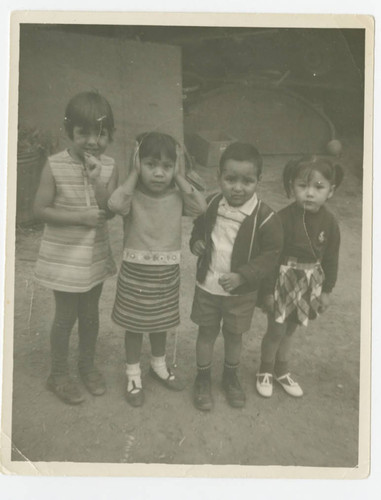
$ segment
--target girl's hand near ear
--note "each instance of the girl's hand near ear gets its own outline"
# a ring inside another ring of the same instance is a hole
[[[140,174],[141,168],[139,152],[140,144],[136,141],[135,140],[134,152],[133,150],[132,161],[132,167],[134,171],[137,175],[138,177]]]
[[[184,153],[183,149],[180,144],[176,144],[176,161],[175,163],[174,176],[176,180],[179,176],[185,178],[185,162]]]
[[[206,249],[206,245],[204,241],[202,240],[197,240],[194,244],[192,248],[192,253],[197,256],[199,256],[203,255]]]

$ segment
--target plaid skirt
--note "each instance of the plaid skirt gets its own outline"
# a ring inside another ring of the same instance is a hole
[[[137,264],[124,261],[123,260],[118,279],[116,297],[112,314],[112,318],[115,323],[132,333],[145,333],[164,332],[178,325],[180,320],[179,315],[179,292],[180,278],[179,265],[151,265]]]
[[[275,321],[278,323],[283,323],[288,320],[290,320],[307,327],[309,319],[314,319],[319,315],[320,299],[324,277],[324,273],[320,263],[305,264],[294,262],[280,266],[279,276],[275,286],[274,296],[275,306]]]

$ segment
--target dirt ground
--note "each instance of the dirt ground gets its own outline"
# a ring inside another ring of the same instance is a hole
[[[342,186],[329,204],[340,223],[342,238],[339,279],[332,296],[332,304],[329,310],[306,330],[296,331],[292,373],[306,391],[302,399],[292,399],[277,386],[271,399],[263,399],[255,392],[255,374],[259,366],[260,344],[266,326],[264,314],[256,310],[250,331],[245,338],[240,375],[247,397],[246,408],[238,410],[228,407],[220,387],[223,359],[223,344],[220,336],[216,344],[213,369],[213,388],[215,407],[211,413],[198,412],[192,405],[192,386],[195,373],[195,344],[197,328],[189,319],[195,280],[195,258],[189,253],[188,242],[192,221],[184,218],[181,299],[181,325],[178,331],[176,361],[178,374],[186,381],[186,389],[180,393],[169,392],[148,376],[149,356],[148,338],[144,343],[142,361],[146,402],[142,408],[131,408],[124,399],[124,384],[123,333],[111,322],[110,314],[114,298],[116,277],[106,282],[101,300],[101,331],[98,344],[97,363],[105,375],[108,389],[103,397],[87,395],[83,405],[73,407],[63,404],[44,387],[49,371],[49,332],[53,314],[53,297],[51,291],[33,284],[33,269],[41,236],[41,228],[17,229],[16,256],[13,402],[13,460],[127,463],[290,465],[329,467],[355,467],[358,461],[361,241],[361,221],[362,193],[361,182],[356,172],[361,161],[361,146],[351,138],[346,141],[342,160],[346,168],[346,177]],[[266,157],[260,195],[275,210],[288,204],[281,185],[280,176],[285,157]],[[119,263],[121,258],[122,222],[118,216],[109,223],[114,258]],[[209,191],[215,188],[216,170],[199,167],[198,172],[204,177]],[[77,333],[74,329],[71,339],[71,372],[76,376]],[[168,341],[168,359],[173,360],[176,333],[172,332]]]

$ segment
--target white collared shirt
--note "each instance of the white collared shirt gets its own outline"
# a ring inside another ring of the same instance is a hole
[[[239,229],[244,219],[251,214],[257,205],[258,201],[256,192],[250,199],[241,206],[235,207],[230,206],[224,196],[220,201],[218,208],[216,222],[211,235],[213,245],[211,261],[204,283],[197,283],[197,286],[214,295],[232,295],[228,292],[226,292],[218,282],[221,275],[231,272],[231,260],[234,243]]]

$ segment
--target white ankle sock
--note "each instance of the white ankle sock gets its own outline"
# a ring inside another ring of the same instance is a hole
[[[140,363],[132,364],[126,364],[127,386],[127,391],[132,393],[137,392],[137,390],[142,388],[141,374]]]
[[[168,378],[170,374],[167,367],[166,362],[165,355],[159,357],[151,356],[151,366],[152,368],[159,377],[163,379],[167,379]]]

